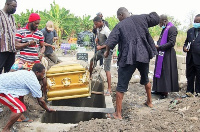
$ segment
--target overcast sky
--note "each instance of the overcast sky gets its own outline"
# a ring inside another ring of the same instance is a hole
[[[60,7],[64,7],[72,13],[76,15],[76,16],[91,15],[92,17],[93,18],[97,12],[102,12],[104,17],[116,15],[116,12],[119,7],[125,7],[131,12],[134,14],[144,14],[149,13],[153,11],[156,11],[159,15],[164,14],[166,14],[172,16],[179,21],[184,25],[187,24],[189,18],[189,14],[191,14],[191,12],[195,12],[195,15],[200,13],[200,8],[199,4],[200,4],[199,0],[193,0],[189,1],[181,0],[166,0],[168,1],[160,0],[55,0],[55,1]],[[53,0],[17,0],[18,5],[16,13],[18,14],[26,11],[26,9],[42,10],[46,9],[50,9],[50,4],[53,3]],[[0,0],[0,9],[2,9],[6,0]]]

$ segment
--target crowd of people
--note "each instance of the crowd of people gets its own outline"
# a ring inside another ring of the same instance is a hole
[[[108,84],[108,89],[105,95],[111,95],[111,74],[110,70],[113,50],[117,44],[119,52],[118,57],[118,82],[116,90],[116,112],[106,116],[117,119],[122,119],[122,101],[125,93],[128,89],[129,81],[137,68],[140,73],[141,79],[139,83],[145,87],[147,98],[143,105],[152,108],[153,106],[151,96],[151,94],[159,94],[161,99],[167,98],[169,92],[179,92],[178,75],[176,53],[174,47],[176,42],[176,38],[178,33],[177,29],[172,22],[169,22],[166,15],[159,16],[155,11],[148,14],[137,15],[133,15],[124,7],[120,7],[117,11],[117,17],[120,21],[111,32],[109,28],[108,22],[104,20],[101,12],[97,13],[97,16],[93,19],[94,25],[93,33],[95,34],[96,49],[94,57],[90,61],[90,66],[89,70],[91,79],[93,68],[97,65],[97,61],[101,60],[100,65],[103,65],[105,70]],[[56,111],[47,107],[42,97],[42,93],[45,94],[47,82],[45,76],[45,68],[43,64],[41,64],[44,55],[55,63],[59,63],[60,61],[54,52],[55,47],[52,45],[58,38],[52,21],[48,21],[45,28],[40,31],[38,27],[41,19],[38,13],[34,13],[30,14],[28,22],[23,29],[19,23],[16,26],[13,14],[15,13],[17,6],[17,0],[6,0],[5,6],[0,12],[0,95],[0,103],[9,107],[12,113],[8,121],[3,130],[3,132],[10,131],[11,127],[17,120],[24,121],[30,121],[22,114],[26,109],[23,98],[27,94],[32,93],[32,96],[38,99],[39,105],[47,111],[50,112]],[[197,15],[194,20],[194,24],[192,28],[188,30],[186,39],[182,51],[187,52],[186,63],[187,90],[185,97],[189,97],[193,95],[200,96],[200,63],[197,58],[200,58],[200,34],[200,15]],[[156,45],[149,32],[148,28],[158,25],[163,29]],[[156,56],[154,75],[152,88],[148,76],[150,59]],[[20,53],[16,58],[16,52]]]

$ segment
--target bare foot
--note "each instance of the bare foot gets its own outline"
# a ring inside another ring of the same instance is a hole
[[[151,103],[145,102],[144,105],[148,107],[153,108],[153,104]]]
[[[121,116],[117,116],[116,113],[110,113],[112,114],[107,114],[107,118],[113,119],[117,119],[122,120],[122,117]]]

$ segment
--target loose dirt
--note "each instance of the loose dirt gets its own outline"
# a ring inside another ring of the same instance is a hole
[[[41,117],[44,111],[30,95],[25,97],[25,103],[28,109],[24,115],[35,121],[31,123],[15,123],[14,128],[19,132],[67,132],[65,131],[74,132],[100,132],[98,131],[107,132],[198,132],[200,129],[200,105],[199,101],[200,97],[180,98],[181,96],[185,94],[186,88],[186,84],[180,84],[180,92],[176,93],[171,93],[167,99],[160,100],[158,95],[152,95],[153,102],[154,108],[149,108],[143,104],[146,99],[146,95],[144,87],[138,83],[130,83],[128,92],[125,93],[123,101],[122,112],[123,116],[123,120],[111,119],[93,119],[76,124],[70,128],[67,124],[53,124],[55,125],[48,124],[44,124],[40,123]],[[3,112],[0,112],[0,132],[6,123],[10,113],[10,111],[7,107],[1,106],[3,108]],[[113,103],[115,106],[115,95],[116,83],[112,83],[112,91]],[[116,79],[116,73],[113,73],[112,80]]]

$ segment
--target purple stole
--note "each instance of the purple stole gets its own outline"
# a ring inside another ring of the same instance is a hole
[[[155,75],[156,78],[160,78],[162,69],[162,65],[165,52],[163,51],[159,51],[158,57],[157,58],[157,62],[156,66]],[[160,46],[166,44],[167,42],[168,32],[170,27],[174,26],[170,21],[167,25],[167,27],[165,28],[161,39]]]

